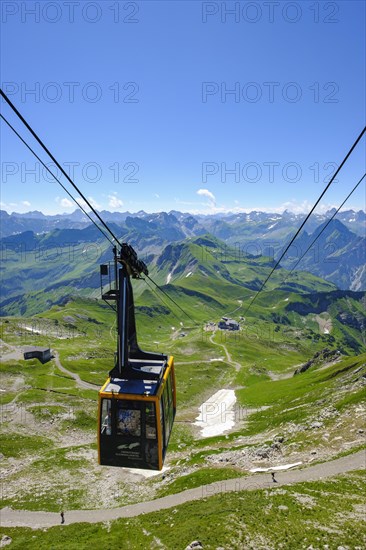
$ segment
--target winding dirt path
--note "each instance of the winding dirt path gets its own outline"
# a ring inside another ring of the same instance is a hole
[[[52,349],[54,356],[55,363],[58,369],[67,375],[74,379],[74,380],[79,387],[85,389],[99,390],[100,386],[95,384],[89,383],[82,380],[79,375],[70,371],[63,366],[60,361],[59,354],[56,350]],[[11,351],[2,352],[0,359],[2,361],[16,360],[23,359],[23,346],[16,346],[8,344],[0,339],[0,344],[7,347]]]
[[[81,510],[65,511],[66,524],[86,522],[87,523],[95,523],[123,518],[135,517],[143,514],[171,508],[189,502],[207,498],[222,493],[247,490],[268,489],[273,486],[270,474],[257,474],[219,482],[184,491],[175,495],[171,495],[148,502],[144,502],[119,508],[94,510]],[[359,452],[324,463],[317,464],[300,469],[276,473],[278,483],[275,487],[301,482],[319,480],[354,470],[366,468],[366,449]],[[60,514],[51,512],[35,512],[3,508],[0,513],[0,526],[5,527],[30,527],[34,529],[51,527],[60,523]]]
[[[82,380],[81,379],[79,375],[70,371],[64,367],[62,365],[60,361],[58,352],[54,350],[53,349],[55,363],[58,369],[60,370],[65,374],[73,378],[79,387],[86,389],[99,390],[100,386],[89,383]]]
[[[233,360],[225,344],[219,343],[214,341],[213,339],[215,335],[215,331],[212,336],[210,338],[210,342],[214,345],[222,347],[226,355],[226,356],[228,363],[229,363],[234,366],[234,367],[238,372],[241,368],[243,366],[239,363]]]

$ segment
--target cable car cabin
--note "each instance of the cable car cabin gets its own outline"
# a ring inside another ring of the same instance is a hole
[[[146,372],[146,379],[137,380],[117,379],[108,379],[99,393],[99,428],[98,433],[99,463],[103,465],[161,470],[162,468],[173,424],[176,410],[176,398],[174,368],[174,361],[172,356],[162,361],[154,360],[145,362],[141,369]],[[150,374],[158,375],[158,379],[149,379]],[[142,363],[138,359],[129,363]]]
[[[108,265],[101,265],[101,286],[103,300],[116,302],[115,311],[117,315],[117,350],[115,356],[115,367],[109,372],[109,377],[99,393],[98,424],[98,457],[101,465],[158,470],[162,469],[176,411],[176,393],[173,357],[160,353],[140,350],[137,341],[134,302],[130,277],[139,278],[141,273],[148,275],[146,265],[138,259],[135,251],[124,242],[119,253],[114,247],[114,287],[111,289],[111,277]],[[110,289],[104,293],[102,276],[109,276]]]

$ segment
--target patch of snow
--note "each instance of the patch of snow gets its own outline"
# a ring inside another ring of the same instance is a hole
[[[289,301],[289,298],[287,298],[283,300],[286,302]]]
[[[201,428],[201,437],[210,437],[220,435],[234,427],[235,423],[235,416],[234,407],[236,400],[235,391],[223,389],[217,392],[199,407],[200,414],[193,423]]]
[[[166,282],[166,284],[169,284],[170,281],[172,276],[172,273],[170,272],[167,277]]]
[[[276,226],[278,224],[276,223],[272,224],[267,228],[269,230]]]
[[[324,328],[324,332],[323,330],[324,334],[329,334],[329,330],[326,328]]]
[[[41,335],[43,334],[50,335],[50,334],[49,330],[47,330],[37,329],[31,326],[23,325],[22,324],[20,328],[22,328],[35,334],[39,334]],[[53,337],[61,340],[66,339],[69,337],[67,336],[62,336],[57,334],[57,332],[56,332],[52,334]]]
[[[186,276],[186,278],[190,276],[191,274],[192,276],[192,272],[189,272]]]
[[[298,462],[296,463],[279,466],[272,467],[266,468],[254,468],[249,470],[251,473],[262,472],[276,471],[285,470],[295,467],[302,464],[302,462]]]

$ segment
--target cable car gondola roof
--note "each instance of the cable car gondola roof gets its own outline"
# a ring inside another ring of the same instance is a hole
[[[160,382],[162,378],[167,364],[166,360],[150,360],[145,363],[144,366],[140,367],[140,372],[146,373],[146,379],[117,378],[109,379],[104,386],[101,391],[107,393],[153,396],[156,394],[160,386]],[[139,363],[138,360],[129,359],[129,364]]]
[[[132,399],[137,396],[155,396],[159,387],[159,383],[157,381],[147,380],[125,380],[113,379],[113,381],[107,381],[106,385],[102,388],[101,393],[122,394],[130,394]]]

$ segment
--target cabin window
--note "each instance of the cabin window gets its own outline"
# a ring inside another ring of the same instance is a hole
[[[148,402],[147,404],[146,402],[146,418],[145,416],[146,424],[146,439],[156,439],[157,435],[156,426],[156,416],[155,403],[151,402],[152,403]]]
[[[169,402],[169,407],[172,401],[172,393],[171,378],[171,374],[169,374],[169,375],[166,382],[167,392],[167,394]]]
[[[161,426],[162,440],[163,446],[165,446],[164,441],[165,443],[165,436],[164,417],[164,412],[163,408],[164,396],[162,395],[161,397],[159,409],[160,409],[160,422]]]
[[[141,403],[121,401],[117,401],[117,413],[116,417],[117,427],[117,435],[124,436],[141,437]]]
[[[168,392],[169,404],[169,408],[168,412],[169,414],[170,432],[171,430],[173,425],[174,419],[174,402],[172,377],[172,373],[170,372],[167,382]]]
[[[169,404],[169,400],[168,396],[167,385],[165,385],[163,396],[164,419],[165,423],[165,445],[169,445],[168,444],[170,433],[171,426],[170,425]]]
[[[111,400],[109,399],[103,399],[102,401],[101,416],[101,433],[105,435],[111,435],[112,429]]]

